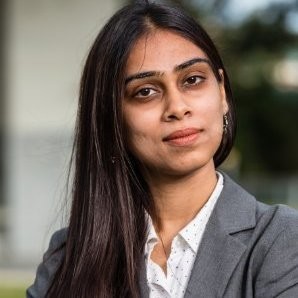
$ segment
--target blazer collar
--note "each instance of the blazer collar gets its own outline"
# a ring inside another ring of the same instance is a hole
[[[225,173],[221,172],[224,178],[224,186],[217,203],[211,216],[210,221],[218,224],[225,231],[229,234],[235,233],[243,230],[255,227],[256,223],[256,199],[237,184]]]
[[[228,281],[246,248],[246,245],[237,238],[232,236],[232,234],[253,228],[256,223],[256,200],[224,173],[221,174],[224,176],[224,185],[223,189],[206,227],[194,264],[188,285],[186,291],[185,298],[198,297],[222,297]],[[139,282],[141,294],[141,297],[149,297],[149,290],[146,281],[146,270],[144,262],[140,274]]]

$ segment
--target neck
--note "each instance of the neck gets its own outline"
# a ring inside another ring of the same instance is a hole
[[[180,177],[174,177],[150,175],[147,180],[153,197],[157,215],[153,220],[156,230],[160,233],[167,233],[174,234],[184,227],[187,223],[191,221],[204,205],[207,201],[215,188],[217,181],[214,165],[213,164],[205,168],[197,171],[189,175]]]

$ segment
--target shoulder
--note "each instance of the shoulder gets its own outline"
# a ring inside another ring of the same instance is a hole
[[[221,200],[218,201],[216,216],[219,219],[220,225],[226,231],[242,242],[249,250],[258,251],[257,256],[258,260],[262,260],[270,249],[281,247],[290,243],[291,245],[288,250],[293,249],[298,250],[298,211],[285,205],[269,205],[259,202],[250,194],[234,181],[227,175],[223,173],[225,182]],[[278,240],[283,238],[284,242]]]
[[[257,202],[256,215],[256,229],[259,226],[263,226],[271,233],[274,238],[281,234],[292,233],[295,235],[298,235],[298,210],[285,205],[280,204],[274,205],[267,205],[261,202]]]
[[[280,250],[281,256],[284,251],[291,252],[289,250],[298,251],[298,212],[297,210],[285,205],[275,205],[269,206],[258,202],[257,214],[256,218],[257,218],[256,228],[255,229],[261,232],[263,241],[265,242],[269,253],[270,250]],[[297,256],[297,267],[298,265],[298,254]]]
[[[257,216],[260,217],[264,216],[268,216],[272,218],[278,223],[282,225],[291,225],[296,223],[297,225],[298,219],[298,210],[297,210],[286,205],[280,204],[273,205],[269,205],[259,202],[257,202]]]
[[[45,297],[47,291],[50,285],[55,273],[59,267],[61,263],[64,256],[64,247],[67,237],[67,229],[65,228],[55,232],[52,236],[50,240],[49,246],[43,257],[42,263],[38,266],[36,276],[33,285],[28,288],[26,294],[27,298],[35,298]]]
[[[271,227],[273,232],[275,228],[279,232],[283,229],[287,228],[296,230],[298,219],[298,210],[282,204],[270,205],[260,202],[252,195],[241,186],[233,180],[226,174],[222,173],[224,177],[224,187],[222,193],[223,200],[219,205],[224,212],[224,216],[233,218],[232,219],[234,225],[245,223],[246,227],[267,229],[267,228]]]
[[[49,250],[54,250],[58,248],[62,245],[65,244],[67,237],[67,233],[68,229],[66,227],[55,232],[54,233],[51,238],[50,241],[49,246]]]
[[[298,268],[298,254],[296,253],[298,250],[298,211],[285,205],[274,205],[270,206],[257,202],[256,224],[254,234],[254,235],[262,245],[264,260],[269,259],[271,255],[276,254],[280,256],[285,255],[286,259],[290,260],[291,250],[296,255],[295,259],[297,263],[296,265]]]
[[[233,235],[239,239],[242,243],[246,245],[246,251],[244,258],[251,274],[253,276],[255,297],[282,297],[286,298],[293,297],[298,297],[298,210],[285,205],[268,205],[258,201],[241,187],[229,178],[227,179],[229,194],[233,199],[227,200],[234,203],[237,207],[228,206],[233,212],[239,214],[233,215],[233,222],[238,219],[239,222],[246,222],[246,230],[243,225],[241,231]]]
[[[298,214],[297,210],[291,208],[283,205],[276,205],[274,206],[266,206],[266,211],[261,213],[255,229],[263,232],[258,234],[260,238],[259,245],[262,249],[259,251],[257,259],[259,260],[257,275],[255,286],[258,297],[264,297],[270,293],[270,297],[297,297],[298,293]],[[259,226],[263,227],[260,230]],[[263,206],[260,207],[264,210]]]
[[[252,276],[253,284],[254,297],[282,297],[287,298],[294,297],[298,297],[298,211],[285,205],[269,205],[259,202],[250,194],[226,175],[224,174],[226,184],[226,188],[221,206],[224,211],[225,218],[224,224],[229,223],[228,230],[234,232],[231,234],[246,246],[245,254],[243,256],[243,262],[247,268],[246,276]]]

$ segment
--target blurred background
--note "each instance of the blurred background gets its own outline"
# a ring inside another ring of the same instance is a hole
[[[63,209],[66,192],[66,177],[71,150],[80,75],[88,49],[100,28],[117,9],[130,1],[122,0],[106,1],[102,0],[1,0],[0,5],[0,236],[0,297],[23,297],[25,287],[32,283],[36,266],[40,261],[52,232],[63,225]],[[234,92],[238,115],[238,134],[234,149],[223,168],[260,200],[270,203],[284,203],[298,209],[298,0],[292,0],[184,0],[171,2],[184,8],[197,18],[215,40],[229,73]]]

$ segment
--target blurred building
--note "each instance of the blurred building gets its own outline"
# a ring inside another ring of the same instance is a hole
[[[65,194],[66,175],[71,149],[72,134],[75,118],[80,75],[88,49],[102,25],[121,4],[121,0],[107,1],[102,0],[74,1],[62,0],[7,0],[1,2],[2,14],[5,20],[2,25],[1,59],[2,63],[1,76],[5,79],[1,86],[1,150],[2,154],[0,212],[0,267],[23,266],[35,266],[40,260],[52,232],[61,225],[62,204]]]

